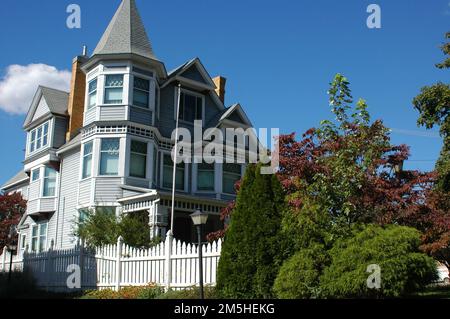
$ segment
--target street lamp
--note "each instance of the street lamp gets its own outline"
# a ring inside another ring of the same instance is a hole
[[[190,216],[194,225],[197,229],[198,239],[199,264],[200,297],[200,299],[204,299],[203,286],[203,266],[202,245],[201,231],[202,225],[206,224],[208,218],[208,214],[203,212],[198,209],[193,213]]]
[[[7,246],[7,248],[10,254],[9,272],[8,275],[8,285],[10,284],[11,280],[12,270],[13,254],[17,249],[17,244],[16,246],[14,242],[15,240],[14,238],[17,234],[17,229],[15,225],[13,225],[10,227],[10,231],[8,235],[8,239],[9,243]]]

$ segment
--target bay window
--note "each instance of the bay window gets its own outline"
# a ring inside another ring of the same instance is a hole
[[[82,179],[85,179],[91,177],[92,165],[93,141],[90,142],[85,144],[83,148],[83,162],[82,175]]]
[[[49,126],[49,122],[46,122],[40,126],[30,132],[29,151],[29,153],[32,153],[48,145]]]
[[[56,186],[56,172],[53,168],[45,167],[44,177],[43,190],[43,197],[51,197],[55,196]]]
[[[234,188],[235,183],[241,179],[241,165],[237,164],[233,164],[225,163],[223,165],[223,192],[229,194],[234,194],[235,192],[235,186]]]
[[[144,142],[136,141],[131,141],[130,160],[130,176],[135,177],[142,178],[146,178],[147,158],[147,148],[148,144]]]
[[[106,138],[101,140],[100,168],[100,175],[107,176],[118,176],[120,139],[116,138]]]
[[[105,85],[105,89],[104,104],[121,104],[123,101],[123,92],[124,76],[122,75],[108,75],[106,76]]]
[[[203,116],[203,100],[202,98],[188,93],[182,92],[180,98],[180,110],[179,119],[188,122],[194,122],[194,120],[202,120]]]
[[[36,168],[38,169],[34,169],[31,174],[32,178],[31,176],[31,181],[33,182],[39,180],[40,176],[40,168]]]
[[[166,188],[172,188],[173,170],[173,163],[172,158],[170,154],[164,154],[163,159],[163,187]],[[176,183],[175,181],[176,190],[184,190],[185,165],[182,161],[181,163],[177,164],[176,169]]]
[[[197,189],[201,191],[214,191],[215,182],[214,175],[215,175],[214,164],[200,163],[202,164],[198,164],[197,169]]]
[[[42,252],[46,250],[47,246],[47,231],[48,223],[41,223],[36,225],[32,226],[31,248],[32,253],[33,252]]]
[[[134,77],[133,101],[133,105],[145,108],[149,108],[149,99],[150,85],[150,81],[138,77]]]
[[[90,81],[88,85],[88,109],[90,109],[95,106],[96,106],[97,102],[97,79],[93,79],[95,80]]]

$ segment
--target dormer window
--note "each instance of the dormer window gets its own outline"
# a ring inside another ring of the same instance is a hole
[[[93,79],[95,80],[90,81],[88,85],[88,109],[90,109],[95,106],[96,106],[97,102],[97,79]]]
[[[124,80],[123,82],[124,76],[122,75],[108,75],[106,76],[105,85],[105,91],[104,104],[122,104],[123,98],[123,88]]]
[[[180,99],[180,111],[179,118],[180,120],[192,123],[196,120],[203,120],[203,98],[199,96],[183,92],[182,91]]]
[[[133,105],[145,108],[149,108],[149,97],[150,85],[150,81],[138,77],[134,77],[133,103]]]
[[[41,149],[45,147],[48,145],[48,142],[49,122],[46,122],[40,126],[30,132],[30,136],[29,153],[32,153]]]

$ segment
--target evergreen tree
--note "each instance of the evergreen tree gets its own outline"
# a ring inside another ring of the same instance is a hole
[[[282,213],[284,205],[284,198],[281,185],[275,175],[261,175],[260,171],[261,165],[250,165],[247,169],[239,191],[230,224],[226,233],[218,268],[217,281],[217,288],[222,297],[229,298],[269,298],[273,296],[272,287],[283,258],[283,241],[280,235]]]

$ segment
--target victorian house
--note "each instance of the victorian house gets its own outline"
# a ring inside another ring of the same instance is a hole
[[[23,170],[1,187],[5,193],[20,192],[28,200],[27,210],[19,225],[19,249],[38,252],[53,248],[58,249],[71,248],[78,242],[73,233],[76,222],[88,209],[105,210],[115,214],[147,214],[149,225],[149,237],[164,236],[170,226],[173,161],[170,154],[174,144],[171,136],[176,124],[178,90],[181,86],[179,126],[193,131],[193,120],[202,120],[204,130],[211,127],[222,129],[240,127],[245,129],[252,126],[240,104],[225,105],[225,79],[221,77],[212,78],[198,58],[192,59],[171,72],[167,71],[164,63],[156,58],[134,0],[123,0],[91,56],[84,54],[73,59],[70,93],[42,86],[38,88],[30,107],[23,127],[27,135]],[[174,222],[174,236],[185,241],[193,241],[195,232],[189,216],[197,207],[210,214],[206,232],[222,228],[219,213],[235,196],[234,185],[244,172],[245,164],[217,162],[213,164],[184,163],[177,165]]]

